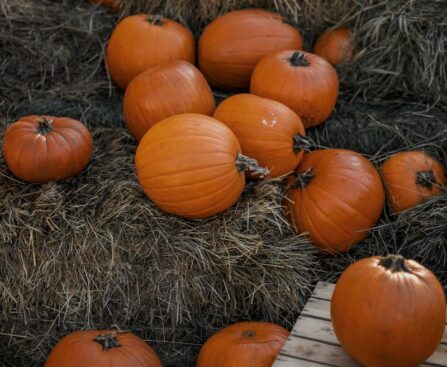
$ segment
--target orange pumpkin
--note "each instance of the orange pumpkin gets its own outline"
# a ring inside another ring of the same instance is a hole
[[[336,71],[325,59],[310,53],[289,50],[279,52],[266,56],[256,65],[251,78],[250,92],[256,95],[276,100],[288,106],[300,116],[306,128],[318,125],[325,121],[331,115],[337,100],[339,84]]]
[[[446,177],[444,173],[442,165],[435,159],[421,151],[409,151],[397,153],[386,160],[382,167],[382,174],[388,203],[395,212],[399,212],[414,207],[432,197],[441,193],[446,183]]]
[[[288,206],[290,218],[297,231],[302,232],[307,232],[315,245],[329,252],[346,252],[352,246],[364,239],[381,215],[384,203],[384,192],[380,175],[372,164],[365,158],[356,152],[340,149],[317,150],[306,154],[296,170],[296,177],[290,180],[288,194]]]
[[[348,28],[342,27],[341,28],[329,29],[325,31],[318,37],[314,46],[313,53],[314,53],[324,58],[334,66],[342,64],[351,60],[353,51],[352,42],[352,33]]]
[[[386,257],[373,257],[361,260],[348,267],[337,282],[331,304],[331,315],[335,334],[346,351],[356,360],[366,367],[402,367],[417,366],[428,358],[435,351],[441,340],[444,332],[446,319],[446,303],[443,288],[435,276],[426,268],[414,261],[405,259],[400,256],[390,255]]]
[[[229,208],[237,201],[243,190],[245,183],[244,170],[255,169],[259,173],[268,174],[265,170],[257,169],[253,161],[241,155],[240,145],[236,137],[228,127],[211,117],[197,114],[180,114],[165,119],[158,123],[147,132],[139,143],[135,156],[137,176],[142,187],[147,196],[161,209],[172,214],[188,218],[205,218],[224,211]]]
[[[53,349],[43,367],[101,367],[105,366],[112,367],[163,367],[158,357],[151,347],[143,340],[129,332],[119,332],[112,330],[93,330],[89,331],[81,331],[70,334],[61,339]]]
[[[301,119],[288,107],[278,102],[249,94],[238,94],[228,98],[219,105],[213,117],[226,124],[234,133],[240,142],[243,153],[248,156],[257,160],[259,164],[269,170],[271,178],[284,175],[293,171],[303,157],[303,149],[306,145],[305,132]]]
[[[230,12],[216,19],[207,26],[199,40],[198,55],[199,67],[211,85],[226,90],[248,89],[250,81],[250,76],[255,66],[262,57],[276,51],[287,49],[302,49],[303,44],[300,32],[295,28],[287,24],[279,14],[259,9],[248,9]]]
[[[199,354],[196,367],[271,367],[285,341],[289,335],[288,331],[279,325],[263,322],[241,322],[225,328],[212,336],[202,347]]]
[[[144,72],[133,79],[126,89],[123,103],[125,120],[130,131],[136,139],[140,140],[148,129],[156,123],[170,116],[183,113],[197,113],[211,115],[215,108],[214,96],[206,80],[197,68],[188,62],[175,60],[158,66]]]
[[[121,4],[120,0],[88,0],[90,1],[88,2],[101,4],[107,7],[114,12],[119,12],[120,8],[121,8]]]
[[[106,62],[111,76],[114,82],[124,90],[133,78],[142,72],[150,68],[171,60],[183,60],[194,64],[195,58],[195,44],[193,35],[187,28],[180,24],[167,18],[156,15],[139,14],[124,18],[114,29],[109,41],[106,51]]]
[[[93,143],[90,132],[81,122],[68,118],[60,117],[31,115],[23,117],[9,127],[4,135],[3,146],[4,156],[7,164],[12,173],[24,181],[38,183],[42,183],[50,181],[61,180],[79,173],[86,167],[92,157]]]

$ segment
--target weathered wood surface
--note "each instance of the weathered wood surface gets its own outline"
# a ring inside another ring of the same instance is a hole
[[[330,317],[330,302],[335,285],[330,283],[319,282],[302,313],[296,323],[287,341],[283,347],[280,354],[272,367],[320,367],[324,366],[335,367],[359,367],[359,364],[353,361],[344,351],[340,345],[334,333]],[[421,367],[447,367],[447,327],[443,339],[438,349]]]

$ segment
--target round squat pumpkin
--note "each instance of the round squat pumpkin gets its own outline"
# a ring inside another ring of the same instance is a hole
[[[288,107],[278,102],[268,99],[249,94],[238,94],[228,98],[219,105],[213,117],[224,123],[231,129],[238,139],[244,154],[257,160],[260,165],[268,169],[270,178],[281,176],[292,172],[303,157],[303,150],[308,144],[305,138],[305,130],[300,118]]]
[[[78,121],[69,118],[61,117],[31,115],[23,117],[8,127],[4,137],[3,144],[4,156],[7,164],[12,173],[24,181],[35,183],[42,183],[50,181],[61,180],[80,173],[88,164],[92,156],[93,144],[91,134],[85,125]]]
[[[441,193],[446,183],[446,177],[441,164],[434,158],[421,151],[408,151],[395,154],[386,160],[382,167],[382,174],[385,187],[387,200],[393,211],[398,212],[412,208],[434,196]]]
[[[407,260],[400,256],[390,255],[386,257],[374,257],[363,259],[349,266],[341,276],[336,285],[331,304],[331,316],[335,333],[341,344],[351,357],[366,367],[404,367],[417,366],[422,363],[434,352],[441,341],[445,329],[446,315],[445,295],[442,286],[434,275],[427,269],[415,261]]]
[[[289,335],[288,331],[279,325],[263,322],[241,322],[225,328],[212,336],[202,347],[199,354],[196,367],[271,367],[284,343]]]
[[[43,367],[134,367],[163,367],[158,357],[151,347],[143,340],[129,332],[118,332],[114,330],[92,330],[75,332],[66,336],[59,341],[53,349]]]
[[[272,12],[258,9],[248,9],[230,12],[217,18],[206,27],[199,40],[198,53],[199,67],[211,85],[224,90],[231,90],[248,89],[250,81],[250,76],[254,67],[262,57],[276,51],[287,49],[302,49],[303,44],[300,32],[295,28],[285,22],[280,15]]]
[[[364,239],[380,217],[384,204],[384,191],[379,173],[369,161],[358,153],[349,150],[337,149],[329,149],[316,151],[306,154],[296,170],[296,177],[290,180],[289,185],[287,202],[290,219],[297,232],[307,232],[315,245],[328,252],[346,252],[354,245]]]
[[[119,11],[121,7],[121,1],[119,0],[89,0],[89,2],[94,3],[102,4],[111,10],[116,13],[119,12]]]
[[[151,128],[144,136],[138,146],[135,158],[137,175],[144,192],[161,209],[172,214],[188,218],[205,218],[224,211],[229,208],[237,201],[243,190],[245,183],[245,170],[254,169],[258,172],[264,174],[268,172],[259,168],[253,160],[242,155],[239,143],[236,137],[227,126],[211,117],[198,114],[179,114],[163,120]]]
[[[352,42],[352,33],[348,28],[342,27],[341,28],[329,29],[325,31],[318,37],[314,46],[313,52],[322,57],[335,66],[345,63],[351,60],[353,51]]]
[[[170,116],[183,113],[195,113],[211,115],[215,107],[215,102],[213,94],[205,78],[195,66],[185,61],[175,60],[158,66],[144,72],[133,79],[128,86],[125,92],[123,105],[126,124],[133,135],[137,140],[141,139],[148,129],[156,123]]]
[[[167,18],[156,15],[139,14],[126,17],[119,23],[113,31],[106,49],[106,60],[109,72],[114,82],[124,90],[133,78],[142,72],[150,68],[171,60],[183,60],[194,64],[195,58],[195,44],[193,35],[187,28],[180,24]]]
[[[300,51],[285,50],[263,57],[254,69],[251,80],[250,91],[253,94],[278,101],[288,106],[300,116],[306,128],[318,125],[325,121],[331,114],[335,106],[338,97],[339,85],[337,73],[331,64],[321,57],[313,54]]]

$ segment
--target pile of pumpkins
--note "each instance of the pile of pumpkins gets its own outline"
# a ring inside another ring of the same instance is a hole
[[[285,215],[297,232],[307,232],[315,245],[328,252],[345,252],[366,237],[381,215],[386,194],[391,208],[397,212],[408,209],[441,192],[446,180],[441,164],[423,152],[411,151],[395,154],[384,163],[381,176],[368,159],[353,151],[338,149],[311,150],[312,144],[306,137],[306,130],[325,122],[334,110],[339,90],[336,66],[353,58],[351,31],[345,28],[327,30],[317,39],[313,53],[305,52],[300,32],[276,13],[263,10],[251,9],[231,12],[216,19],[205,28],[198,42],[198,69],[195,65],[196,49],[193,34],[181,24],[161,16],[142,14],[125,17],[113,31],[106,50],[106,64],[113,81],[124,90],[123,110],[128,129],[138,142],[135,158],[137,177],[145,194],[164,212],[190,219],[206,218],[225,211],[236,203],[244,189],[246,178],[253,180],[283,178],[287,191]],[[394,258],[372,258],[353,264],[339,280],[333,302],[333,319],[336,332],[348,352],[367,366],[412,366],[422,361],[437,343],[445,321],[445,297],[438,280],[418,263]],[[23,181],[44,182],[63,179],[75,175],[85,168],[92,155],[92,138],[87,128],[79,121],[49,116],[26,116],[10,126],[5,134],[3,146],[5,159],[11,171]],[[98,366],[161,366],[159,359],[148,345],[128,331],[80,331],[62,339],[50,355],[45,367]],[[214,336],[202,347],[197,367],[270,366],[288,335],[286,330],[274,324],[249,322],[230,326]],[[379,353],[365,345],[365,333],[377,333],[374,347],[384,348],[380,334],[385,328],[394,339],[392,345],[407,346],[404,338],[418,338],[431,329],[432,337],[420,353]],[[211,87],[234,94],[216,107]],[[411,303],[418,298],[426,299],[428,305]],[[406,325],[400,329],[391,324],[396,320]],[[399,365],[399,358],[410,361]],[[392,332],[402,332],[401,339]]]

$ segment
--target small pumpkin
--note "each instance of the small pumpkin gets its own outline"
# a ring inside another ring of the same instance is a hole
[[[352,34],[349,28],[343,27],[338,28],[334,28],[326,30],[318,37],[314,46],[313,53],[322,57],[335,66],[345,63],[351,60],[353,51],[352,40]]]
[[[268,172],[257,167],[256,162],[242,155],[239,143],[236,137],[227,126],[211,117],[198,114],[179,114],[165,119],[153,126],[144,136],[138,146],[135,158],[137,175],[144,192],[161,209],[172,214],[188,218],[205,218],[224,211],[229,208],[237,201],[243,190],[245,183],[245,170],[254,169],[257,173],[266,175]]]
[[[384,204],[384,192],[380,175],[372,164],[365,158],[356,152],[340,149],[316,150],[305,155],[296,170],[296,176],[290,180],[289,185],[287,205],[291,222],[298,232],[307,232],[315,245],[328,252],[346,252],[354,245],[364,239],[381,215]]]
[[[145,341],[129,332],[119,332],[115,330],[92,330],[88,331],[81,331],[75,332],[66,336],[59,341],[53,349],[45,363],[44,367],[101,367],[105,366],[112,367],[162,367],[161,361],[153,350]]]
[[[331,304],[331,316],[335,333],[341,344],[351,357],[366,367],[400,367],[417,366],[422,363],[434,352],[441,341],[444,332],[446,319],[446,305],[444,291],[437,278],[427,268],[412,260],[405,260],[402,256],[391,255],[384,257],[370,257],[356,262],[347,268],[341,276],[336,285]]]
[[[40,183],[51,181],[61,180],[80,173],[88,164],[92,156],[93,144],[91,135],[86,126],[79,121],[63,117],[29,115],[21,118],[10,126],[6,131],[3,142],[4,157],[9,168],[14,175],[27,182]]]
[[[199,40],[198,53],[199,68],[212,86],[225,90],[249,89],[250,76],[254,67],[262,57],[278,50],[291,49],[302,49],[303,45],[301,34],[297,29],[286,23],[279,14],[264,10],[256,9],[247,9],[230,12],[217,18],[206,27]]]
[[[239,94],[230,97],[223,101],[217,108],[213,117],[224,123],[231,129],[238,139],[244,154],[257,160],[260,165],[267,168],[270,173],[268,177],[272,178],[284,175],[293,171],[303,157],[303,149],[307,144],[304,127],[299,117],[288,107],[278,102],[268,99],[249,94]]]
[[[382,174],[385,187],[387,200],[393,211],[398,212],[412,208],[434,196],[441,193],[446,183],[446,177],[442,166],[436,159],[421,151],[407,151],[398,153],[392,156],[385,161],[382,167]]]
[[[156,123],[172,115],[184,113],[195,113],[211,115],[215,108],[214,96],[205,78],[196,67],[186,61],[174,60],[148,70],[140,74],[131,81],[125,92],[123,105],[125,120],[128,128],[136,139],[140,140],[148,129]]]
[[[321,124],[331,115],[337,100],[339,88],[338,76],[331,64],[319,56],[309,53],[298,51],[288,50],[271,54],[262,58],[255,68],[251,77],[250,92],[256,95],[278,101],[288,106],[298,114],[307,128]]]
[[[194,64],[195,58],[195,44],[193,35],[188,29],[179,23],[164,17],[157,15],[138,14],[129,16],[122,19],[113,31],[107,46],[106,53],[106,62],[111,76],[114,82],[124,90],[130,81],[136,76],[142,72],[150,68],[171,60],[183,60]]]
[[[256,367],[271,367],[289,335],[288,331],[279,325],[263,322],[241,322],[227,327],[218,332],[208,339],[201,349],[197,361],[196,367]]]
[[[120,10],[122,5],[120,0],[88,0],[90,1],[88,2],[101,4],[105,6],[111,10],[116,13]]]

